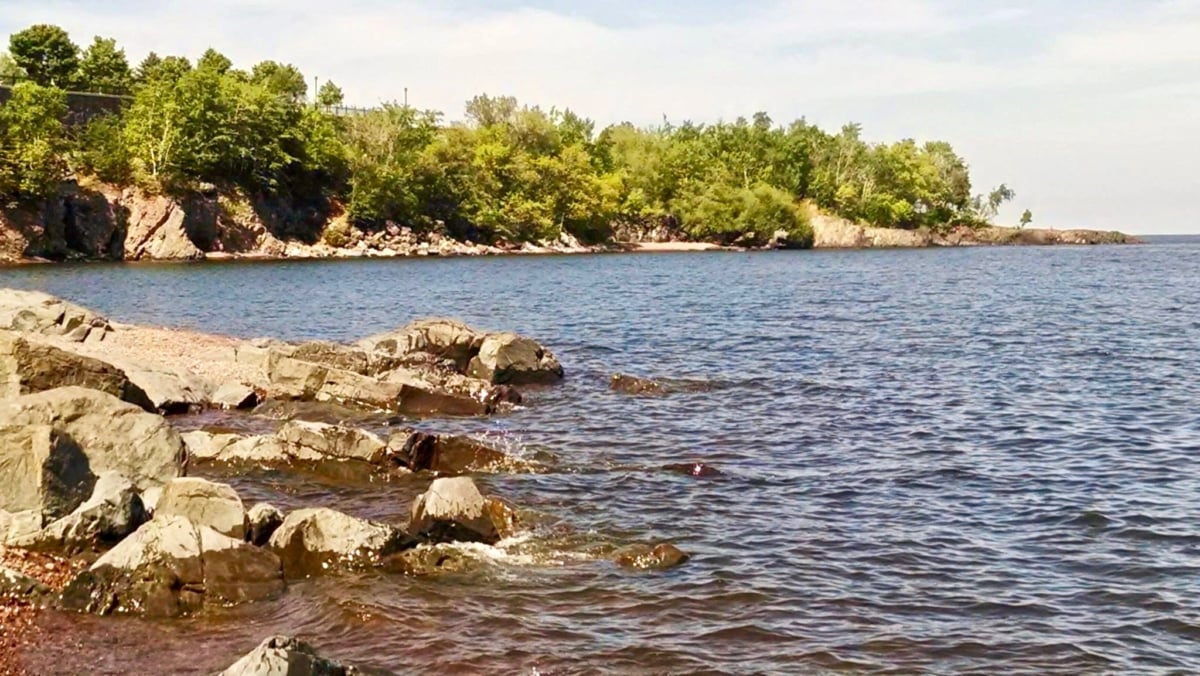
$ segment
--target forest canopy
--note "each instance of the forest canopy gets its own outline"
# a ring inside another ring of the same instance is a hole
[[[617,225],[668,225],[697,240],[762,244],[781,232],[796,247],[812,244],[806,202],[846,218],[878,226],[937,229],[985,223],[1014,193],[1004,185],[985,195],[973,195],[968,166],[946,141],[869,143],[855,123],[830,133],[802,119],[781,125],[762,112],[732,121],[637,126],[627,123],[602,128],[569,109],[523,105],[512,97],[480,95],[467,102],[463,121],[448,121],[443,113],[390,103],[371,109],[343,109],[344,92],[332,81],[311,92],[305,75],[292,65],[267,60],[244,69],[211,48],[197,60],[151,53],[134,67],[114,40],[97,37],[82,49],[61,28],[39,24],[11,36],[7,54],[0,55],[0,84],[12,85],[7,102],[0,109],[0,195],[8,200],[37,200],[52,194],[61,180],[75,174],[152,191],[187,191],[202,183],[233,187],[264,196],[326,200],[343,206],[352,222],[368,229],[396,221],[422,231],[439,228],[481,239],[542,240],[568,233],[589,242],[607,239]],[[119,112],[92,118],[83,124],[68,123],[66,90],[124,95]]]

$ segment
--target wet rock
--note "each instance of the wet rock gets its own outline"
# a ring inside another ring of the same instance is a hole
[[[663,466],[665,470],[676,473],[689,475],[695,477],[709,477],[722,476],[725,474],[711,465],[704,463],[677,463]]]
[[[275,636],[267,639],[255,649],[237,661],[218,676],[352,676],[363,673],[354,667],[319,656],[311,645],[288,636]]]
[[[426,319],[413,322],[397,330],[369,337],[356,344],[368,350],[396,356],[424,353],[439,359],[447,359],[453,361],[461,372],[478,352],[483,342],[484,334],[457,320],[447,319]]]
[[[86,308],[70,303],[41,292],[10,289],[0,289],[0,329],[60,336],[79,343],[87,339],[102,339],[104,333],[110,329],[108,320]]]
[[[23,537],[16,537],[8,544],[29,549],[57,551],[69,554],[73,554],[114,544],[134,532],[148,520],[148,513],[133,484],[126,478],[115,472],[104,472],[97,478],[93,492],[89,499],[70,514],[51,523],[37,533],[30,533]]]
[[[517,521],[514,509],[496,498],[486,498],[481,494],[473,481],[467,477],[435,479],[427,491],[415,499],[412,505],[409,534],[420,541],[429,543],[466,542],[481,542],[487,544],[494,544],[513,530]]]
[[[454,475],[512,466],[515,462],[503,452],[469,437],[440,435],[405,430],[393,434],[388,440],[388,453],[393,462],[412,471],[429,471],[444,475]]]
[[[183,474],[186,460],[186,450],[179,434],[166,420],[105,393],[79,387],[64,387],[0,402],[0,446],[2,450],[19,441],[23,428],[42,425],[56,428],[74,440],[87,458],[90,470],[94,473],[113,471],[129,478],[140,492]]]
[[[17,571],[0,566],[0,602],[9,599],[13,599],[25,601],[37,601],[48,599],[52,594],[52,590],[38,581]]]
[[[564,375],[563,368],[555,356],[534,340],[514,333],[492,333],[482,341],[478,353],[469,363],[467,375],[497,384],[522,384],[558,382]]]
[[[212,405],[227,410],[238,410],[254,408],[259,402],[259,396],[256,390],[248,386],[237,383],[228,383],[218,388],[213,394],[211,398]]]
[[[265,546],[278,528],[284,522],[284,515],[282,511],[268,503],[257,503],[247,513],[247,523],[246,540],[257,546]]]
[[[46,424],[21,424],[19,420],[14,423],[0,426],[0,509],[14,512],[33,510],[46,520],[53,520],[70,514],[91,495],[96,479],[86,454],[70,435],[57,427]]]
[[[197,526],[206,526],[223,535],[240,540],[244,539],[246,531],[246,513],[242,502],[236,491],[229,485],[192,477],[182,477],[171,480],[164,487],[155,509],[156,516],[178,516],[187,519]]]
[[[356,460],[377,465],[382,463],[385,457],[386,445],[379,437],[363,430],[321,423],[294,420],[285,423],[278,431],[276,435],[285,446],[289,453],[298,457],[310,457],[314,454],[325,459]]]
[[[644,570],[660,570],[679,566],[689,560],[689,556],[672,544],[662,543],[652,547],[648,545],[633,545],[623,548],[614,554],[614,558],[617,564],[623,567]]]
[[[479,566],[479,561],[456,547],[442,544],[423,545],[388,556],[381,564],[381,568],[387,572],[412,576],[429,576],[469,571]]]
[[[62,593],[61,604],[64,609],[105,615],[112,613],[134,613],[157,617],[172,617],[193,612],[207,605],[222,605],[266,599],[281,593],[285,585],[279,558],[272,552],[223,535],[205,526],[198,526],[179,516],[156,516],[70,581]]]
[[[102,391],[150,411],[155,410],[154,405],[143,390],[132,382],[125,372],[110,364],[6,331],[0,331],[0,399],[8,398],[72,385]]]
[[[292,511],[269,539],[269,547],[279,555],[289,578],[317,574],[336,568],[354,568],[374,566],[385,556],[413,546],[413,541],[398,529],[389,525],[360,519],[326,508],[310,508]]]
[[[673,379],[652,379],[623,374],[615,374],[611,377],[609,385],[611,390],[632,395],[664,395],[677,393],[710,391],[713,387],[711,382],[699,380]]]

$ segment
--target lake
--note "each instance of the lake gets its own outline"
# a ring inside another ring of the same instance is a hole
[[[1200,672],[1200,241],[1179,237],[1139,246],[665,254],[151,265],[61,265],[0,269],[0,285],[47,290],[124,322],[179,326],[242,336],[351,340],[433,314],[532,335],[555,351],[569,373],[562,385],[530,392],[524,409],[488,419],[422,420],[425,429],[481,434],[515,453],[549,460],[546,473],[480,476],[480,487],[528,510],[531,532],[488,552],[481,571],[433,580],[365,573],[297,582],[280,599],[170,622],[44,614],[52,638],[28,665],[37,673],[212,673],[274,633],[299,634],[331,657],[399,672],[620,673],[904,672],[1045,673]],[[249,504],[263,498],[286,508],[321,505],[401,525],[427,477],[366,484],[266,471],[218,478],[234,484]],[[694,558],[672,571],[633,573],[595,554],[604,545],[672,541]],[[609,391],[606,381],[615,372],[706,381],[706,391],[637,398]],[[669,465],[704,462],[723,474],[697,477]]]

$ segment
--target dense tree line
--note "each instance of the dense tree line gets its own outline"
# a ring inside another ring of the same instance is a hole
[[[113,40],[98,38],[82,50],[58,27],[38,25],[11,36],[8,53],[0,57],[0,79],[15,81],[10,101],[0,109],[0,194],[9,199],[34,199],[52,193],[71,172],[156,191],[187,190],[203,182],[281,197],[318,195],[343,204],[350,218],[367,229],[393,221],[424,229],[444,226],[459,234],[515,240],[546,239],[565,231],[589,241],[607,238],[615,224],[672,224],[696,239],[762,243],[782,229],[797,246],[812,242],[804,200],[848,218],[882,226],[935,229],[987,221],[1013,193],[1004,185],[985,197],[972,195],[968,167],[947,142],[868,143],[854,124],[831,134],[802,120],[778,126],[764,113],[732,122],[667,124],[646,129],[623,123],[597,131],[593,122],[570,111],[525,106],[508,97],[478,96],[467,104],[464,122],[445,122],[441,113],[392,104],[353,115],[333,114],[344,94],[328,81],[310,100],[306,77],[291,65],[265,61],[243,71],[212,49],[195,61],[151,53],[134,69]],[[63,124],[68,88],[129,95],[124,111],[74,129]]]

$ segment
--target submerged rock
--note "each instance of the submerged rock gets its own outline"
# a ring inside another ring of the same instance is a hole
[[[74,441],[85,456],[91,473],[114,471],[128,478],[140,492],[183,474],[187,456],[185,447],[179,434],[165,419],[103,392],[79,387],[63,387],[0,402],[0,449],[12,458],[12,448],[20,446],[20,439],[29,435],[24,429],[35,426],[47,426],[58,430]]]
[[[652,547],[640,544],[628,546],[617,551],[614,555],[614,559],[618,565],[628,568],[644,570],[661,570],[678,566],[688,561],[690,557],[674,545],[667,543],[662,543]]]
[[[714,387],[711,382],[700,380],[674,379],[652,379],[617,373],[611,377],[609,385],[610,389],[617,392],[633,395],[665,395],[677,393],[710,391]]]
[[[563,378],[564,370],[554,355],[534,340],[514,333],[491,333],[484,339],[476,356],[471,359],[467,372],[470,376],[498,384],[522,384],[555,382]]]
[[[423,542],[433,543],[462,541],[493,544],[512,532],[517,522],[515,509],[495,498],[484,497],[470,478],[465,477],[435,479],[427,491],[415,499],[412,505],[409,534]]]
[[[197,526],[206,526],[226,536],[237,539],[244,539],[246,531],[246,513],[242,502],[236,491],[229,485],[192,477],[180,477],[172,480],[165,485],[156,506],[155,516],[179,516],[187,519]]]
[[[266,599],[281,593],[284,587],[282,568],[278,557],[272,552],[223,535],[205,526],[198,526],[179,516],[156,516],[75,577],[62,592],[61,604],[64,609],[98,614],[133,613],[157,617],[171,617],[189,613],[211,604],[221,605]]]
[[[382,569],[388,572],[412,576],[428,576],[462,572],[471,570],[479,566],[479,561],[455,546],[444,544],[424,545],[394,554],[386,558],[381,565]]]
[[[268,638],[256,648],[222,672],[217,676],[352,676],[363,673],[354,667],[336,661],[321,657],[311,645],[293,638],[281,635]]]
[[[322,573],[335,568],[357,568],[375,566],[384,556],[412,547],[415,543],[400,530],[389,525],[360,519],[326,508],[308,508],[290,512],[270,538],[269,547],[279,555],[288,577],[296,577]]]

